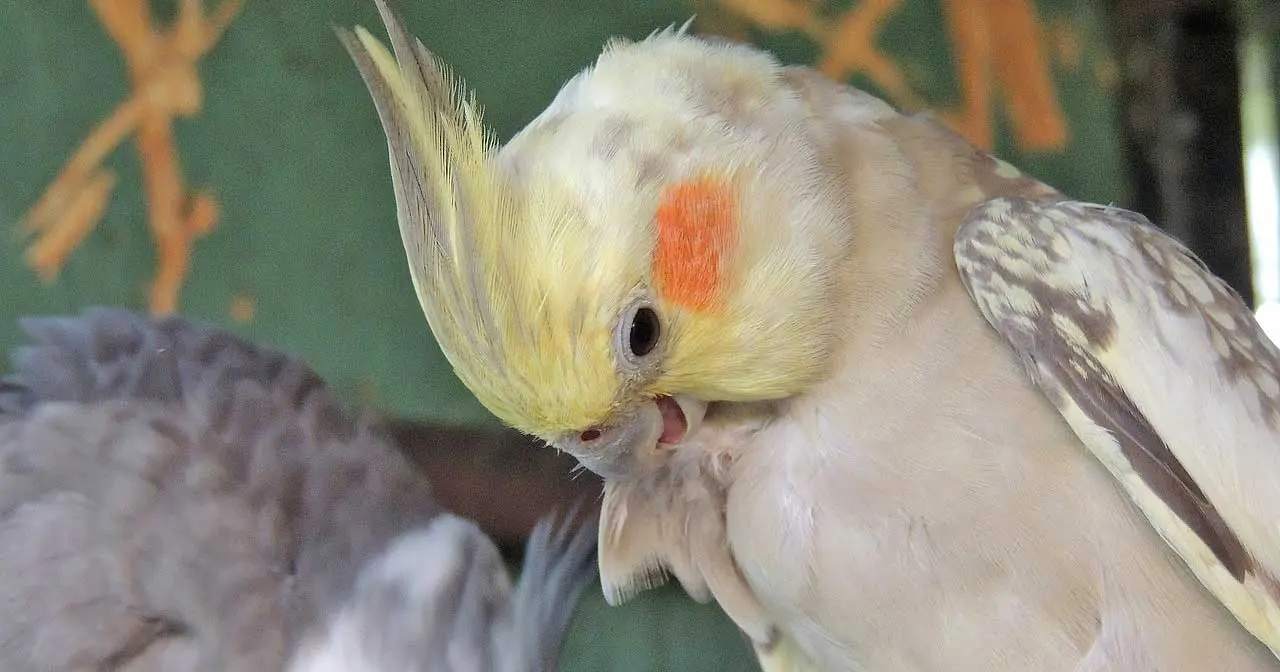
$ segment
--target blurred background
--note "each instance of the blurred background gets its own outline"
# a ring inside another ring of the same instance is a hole
[[[383,136],[368,94],[330,26],[362,24],[383,35],[372,2],[365,0],[244,0],[239,8],[207,0],[209,29],[187,33],[169,29],[176,1],[106,0],[98,5],[149,8],[157,35],[106,25],[87,0],[0,1],[0,272],[0,349],[17,343],[16,317],[30,314],[71,313],[99,303],[181,314],[217,323],[305,358],[351,402],[393,415],[404,448],[431,474],[444,504],[476,519],[507,548],[517,549],[537,516],[579,497],[596,502],[600,484],[589,474],[569,475],[574,462],[501,429],[457,381],[433,342],[411,288],[398,235]],[[1275,71],[1280,2],[1253,0],[400,0],[394,3],[412,32],[467,79],[502,139],[534,117],[571,75],[588,64],[611,35],[636,39],[696,15],[693,29],[760,44],[790,63],[809,64],[909,109],[932,109],[966,137],[1077,198],[1138,209],[1185,242],[1257,309],[1264,325],[1280,324]],[[748,670],[756,667],[738,632],[714,605],[695,605],[675,587],[652,591],[619,608],[606,607],[595,585],[580,608],[565,654],[565,670]]]

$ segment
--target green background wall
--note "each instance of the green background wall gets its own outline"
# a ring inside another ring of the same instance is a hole
[[[195,243],[191,274],[181,294],[180,312],[216,322],[303,356],[352,400],[407,417],[462,423],[494,422],[454,378],[434,344],[414,298],[396,230],[385,143],[367,92],[329,26],[362,23],[382,35],[371,1],[249,0],[218,46],[198,66],[206,89],[203,113],[176,122],[177,145],[188,185],[213,190],[223,212],[215,230]],[[503,139],[531,119],[573,73],[590,63],[608,36],[640,37],[699,13],[698,28],[753,39],[793,63],[837,63],[839,52],[865,57],[880,56],[905,84],[894,101],[956,111],[990,93],[991,105],[978,107],[964,128],[977,129],[990,116],[998,153],[1082,199],[1106,202],[1123,193],[1109,86],[1116,78],[1092,4],[1074,0],[871,0],[851,2],[665,0],[649,2],[566,0],[400,0],[396,4],[411,30],[467,79]],[[155,263],[135,147],[127,141],[105,161],[119,179],[101,224],[72,255],[56,284],[42,285],[22,260],[22,242],[7,231],[33,204],[86,134],[130,93],[121,56],[84,0],[4,0],[0,10],[0,228],[0,348],[15,343],[17,315],[72,312],[96,303],[144,308]],[[595,591],[584,604],[568,649],[568,670],[738,670],[754,665],[737,633],[714,606],[693,606],[677,591],[665,589],[620,608],[607,608]],[[1065,133],[1058,144],[1006,122],[1010,111],[1038,112],[1041,127],[1048,119],[1027,93],[1034,83],[993,73],[990,83],[964,88],[958,55],[985,46],[999,63],[1045,63],[1039,71],[1052,86],[1052,113]],[[885,80],[853,60],[851,67],[834,71],[883,95]],[[1008,16],[1031,16],[1029,38],[1013,46],[981,37],[1014,34]],[[859,37],[857,18],[880,6],[885,12],[876,30]],[[951,29],[967,17],[977,39],[956,39]],[[251,320],[232,319],[233,305],[253,305]],[[172,13],[170,1],[155,7],[160,18]]]

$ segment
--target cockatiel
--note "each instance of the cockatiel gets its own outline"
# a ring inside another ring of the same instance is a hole
[[[377,1],[393,50],[362,29],[339,32],[372,95],[387,137],[399,223],[414,285],[431,329],[462,382],[501,420],[574,455],[605,479],[598,557],[607,599],[616,602],[672,573],[695,598],[714,598],[749,636],[767,670],[1277,670],[1280,537],[1279,355],[1237,295],[1180,244],[1131,211],[1077,202],[967,143],[926,114],[902,114],[881,100],[755,49],[666,29],[638,42],[614,41],[525,128],[499,148],[460,82]]]
[[[571,534],[567,523],[556,530],[546,518],[529,539],[522,581],[514,589],[497,548],[474,523],[440,510],[427,481],[390,439],[380,418],[346,410],[311,369],[300,361],[217,328],[174,317],[156,320],[120,309],[91,309],[77,317],[24,319],[28,343],[14,351],[15,372],[0,383],[0,668],[6,672],[113,671],[268,672],[553,671],[577,598],[594,577],[595,524]]]

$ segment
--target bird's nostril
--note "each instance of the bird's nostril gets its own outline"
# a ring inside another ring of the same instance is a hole
[[[580,440],[583,442],[591,442],[600,438],[602,433],[597,429],[588,429],[580,434]]]

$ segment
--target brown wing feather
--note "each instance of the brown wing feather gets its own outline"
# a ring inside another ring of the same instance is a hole
[[[1280,478],[1275,374],[1280,368],[1280,352],[1267,338],[1240,297],[1179,242],[1156,229],[1142,216],[1115,208],[1066,201],[1000,197],[971,210],[956,236],[955,249],[958,274],[987,320],[1021,358],[1031,378],[1059,410],[1088,449],[1102,461],[1157,530],[1215,596],[1252,632],[1275,651],[1280,647],[1280,604],[1275,577],[1280,544],[1266,498],[1274,497]]]
[[[1028,367],[1045,366],[1054,370],[1056,381],[1095,424],[1111,431],[1125,456],[1141,479],[1164,499],[1179,518],[1201,537],[1235,579],[1243,580],[1246,572],[1256,568],[1255,561],[1167,444],[1130,398],[1111,378],[1094,358],[1086,353],[1067,354],[1067,350],[1046,349],[1026,361]],[[1091,373],[1087,376],[1074,369],[1073,364]]]

